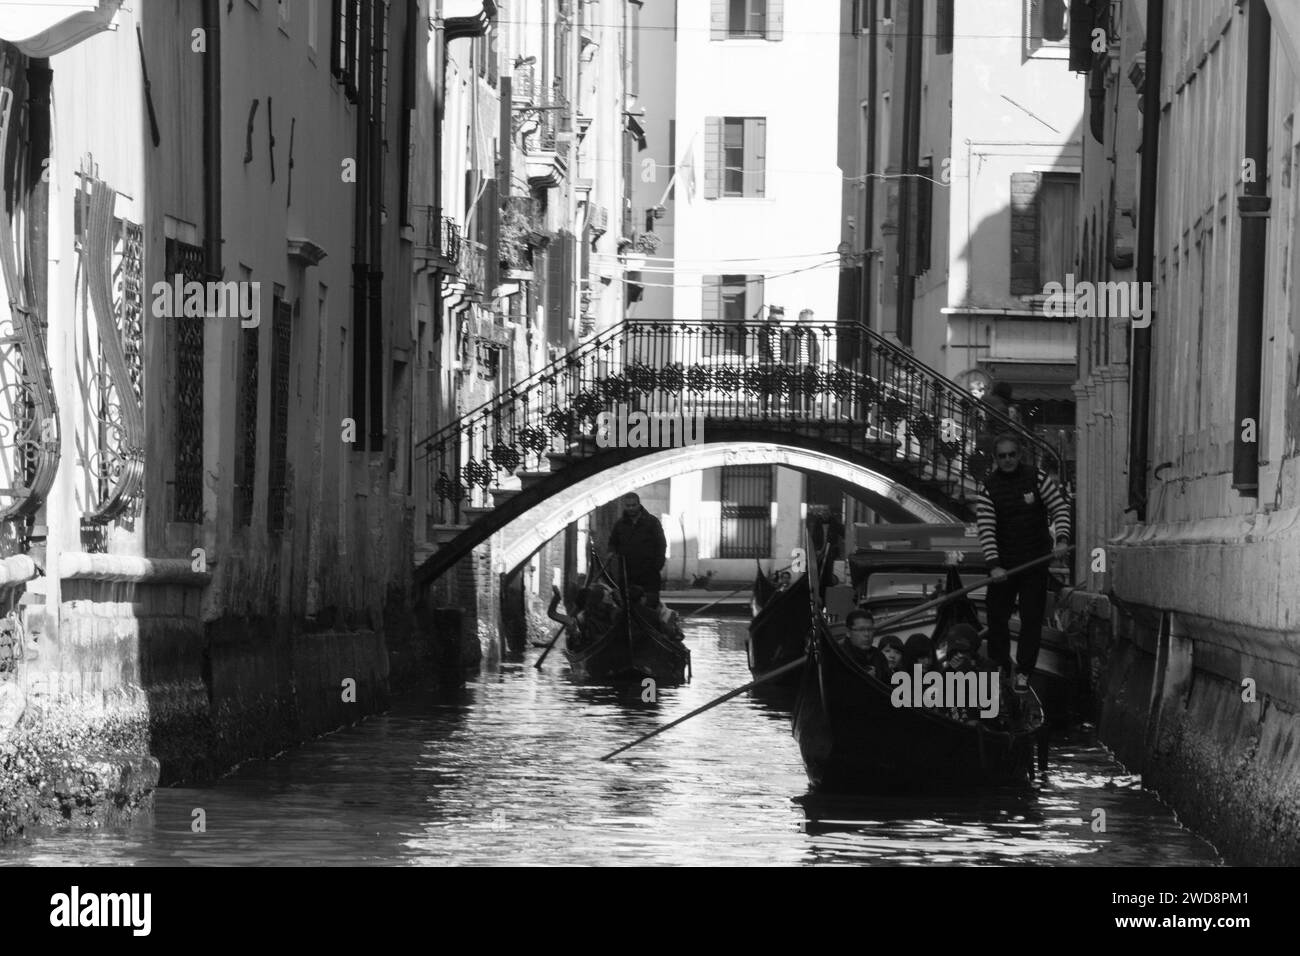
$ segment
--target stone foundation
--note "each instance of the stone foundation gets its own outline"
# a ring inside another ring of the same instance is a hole
[[[65,583],[58,628],[33,613],[29,626],[41,639],[28,639],[15,673],[2,674],[5,721],[0,722],[0,839],[32,826],[103,826],[151,813],[155,786],[211,781],[245,759],[271,757],[286,748],[387,709],[393,686],[411,687],[437,679],[460,642],[436,640],[434,633],[458,633],[461,623],[445,614],[410,613],[404,592],[391,592],[378,629],[344,612],[323,614],[312,622],[228,617],[204,624],[197,618],[197,588],[84,581]]]
[[[1111,601],[1101,596],[1076,591],[1063,600],[1059,618],[1069,632],[1084,636],[1097,679],[1094,687],[1099,737],[1131,771],[1142,773],[1143,783],[1176,810],[1182,822],[1210,840],[1229,862],[1240,865],[1282,865],[1300,863],[1300,711],[1293,702],[1300,677],[1300,659],[1286,659],[1288,643],[1274,635],[1189,615]],[[1243,699],[1245,679],[1253,681],[1254,702]]]

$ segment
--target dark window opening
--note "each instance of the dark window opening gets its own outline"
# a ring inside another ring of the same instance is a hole
[[[765,558],[770,556],[771,540],[772,467],[765,465],[723,466],[720,476],[721,523],[718,552],[718,558]]]

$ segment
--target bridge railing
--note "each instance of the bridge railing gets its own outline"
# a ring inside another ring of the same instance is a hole
[[[580,439],[593,436],[600,412],[636,411],[702,416],[705,422],[750,422],[824,432],[828,438],[859,448],[887,449],[921,479],[944,483],[949,495],[969,497],[992,463],[992,437],[1004,430],[1018,435],[1032,462],[1061,474],[1065,465],[1052,447],[887,339],[856,322],[731,324],[640,319],[613,326],[418,444],[416,454],[427,463],[430,524],[463,524],[465,507],[488,507],[489,491],[520,470],[547,470],[549,455],[581,453]]]

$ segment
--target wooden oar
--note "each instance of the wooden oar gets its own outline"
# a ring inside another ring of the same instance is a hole
[[[561,624],[549,644],[545,645],[545,649],[533,666],[539,670],[544,661],[556,644],[558,640],[565,630],[565,625]]]
[[[805,654],[797,659],[779,667],[711,701],[683,716],[648,733],[626,745],[601,757],[600,760],[605,761],[691,718],[707,711],[727,701],[752,688],[804,665],[809,657]],[[993,577],[987,577],[973,584],[902,612],[881,624],[892,624],[956,599],[995,581]],[[1006,578],[1055,559],[1057,555],[1053,553],[1016,566],[1006,572]]]
[[[876,629],[892,626],[900,621],[937,607],[993,583],[998,583],[996,579],[990,576],[977,581],[956,591],[945,593],[939,597],[904,611],[892,617],[876,622]],[[1008,578],[1031,568],[1056,560],[1057,554],[1051,553],[1024,563],[1006,571],[1004,576]],[[1066,551],[1072,551],[1074,546],[1070,546]]]
[[[692,611],[680,616],[679,620],[695,615],[697,615],[719,603],[747,589],[753,589],[752,583],[742,586],[720,597],[696,610]],[[789,569],[790,565],[772,573],[777,574]]]
[[[803,665],[807,659],[805,655],[741,686],[689,713],[644,735],[636,740],[601,757],[600,760],[605,761],[653,737],[748,690]]]

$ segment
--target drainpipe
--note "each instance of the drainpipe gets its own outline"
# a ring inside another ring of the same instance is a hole
[[[203,105],[202,129],[203,149],[204,253],[207,274],[215,279],[223,274],[222,256],[221,109],[220,54],[221,50],[219,16],[220,0],[202,0],[202,22],[206,37],[207,53],[202,58],[202,83]]]
[[[915,278],[912,272],[917,258],[913,249],[915,222],[914,199],[917,185],[914,176],[918,171],[919,159],[921,78],[924,0],[910,0],[908,7],[902,171],[905,177],[900,181],[901,194],[899,205],[898,256],[899,261],[897,335],[904,345],[910,347],[913,341],[913,325]]]
[[[1136,257],[1137,282],[1151,283],[1154,275],[1156,194],[1158,175],[1158,163],[1164,5],[1164,0],[1148,0],[1145,57],[1145,83],[1142,102],[1143,122],[1138,242]],[[1131,405],[1129,444],[1129,473],[1128,510],[1135,510],[1138,521],[1146,521],[1147,481],[1149,446],[1149,420],[1151,331],[1149,327],[1133,329]]]
[[[1261,370],[1264,311],[1267,223],[1271,201],[1267,193],[1267,153],[1268,149],[1271,19],[1264,0],[1250,0],[1245,104],[1245,157],[1253,161],[1255,168],[1254,182],[1246,182],[1237,203],[1241,222],[1241,253],[1239,263],[1238,332],[1237,338],[1235,416],[1233,423],[1233,487],[1241,497],[1258,497]],[[1242,434],[1247,419],[1254,423],[1254,441],[1243,441]]]
[[[368,265],[368,219],[370,177],[369,120],[371,45],[370,13],[371,5],[363,4],[359,13],[358,75],[356,79],[356,128],[353,259],[352,415],[361,440],[352,448],[369,449],[369,430],[367,380],[368,367],[367,363],[369,286]]]
[[[384,408],[384,384],[387,362],[384,356],[385,329],[382,302],[383,258],[383,222],[380,213],[384,200],[384,155],[380,141],[386,118],[380,113],[388,104],[380,105],[385,98],[375,75],[380,69],[381,47],[390,30],[387,4],[373,2],[371,15],[370,53],[372,69],[367,107],[365,111],[369,168],[367,223],[369,228],[368,277],[368,378],[370,427],[369,449],[373,452],[383,451],[385,435]]]
[[[866,152],[865,178],[864,239],[862,246],[863,259],[860,268],[860,288],[859,303],[860,321],[865,327],[871,328],[872,308],[871,302],[873,262],[870,252],[874,238],[874,207],[878,114],[878,94],[877,61],[878,39],[877,0],[868,0],[868,17],[870,30],[868,52],[868,93],[869,107]],[[861,345],[865,352],[866,344],[865,339]]]

